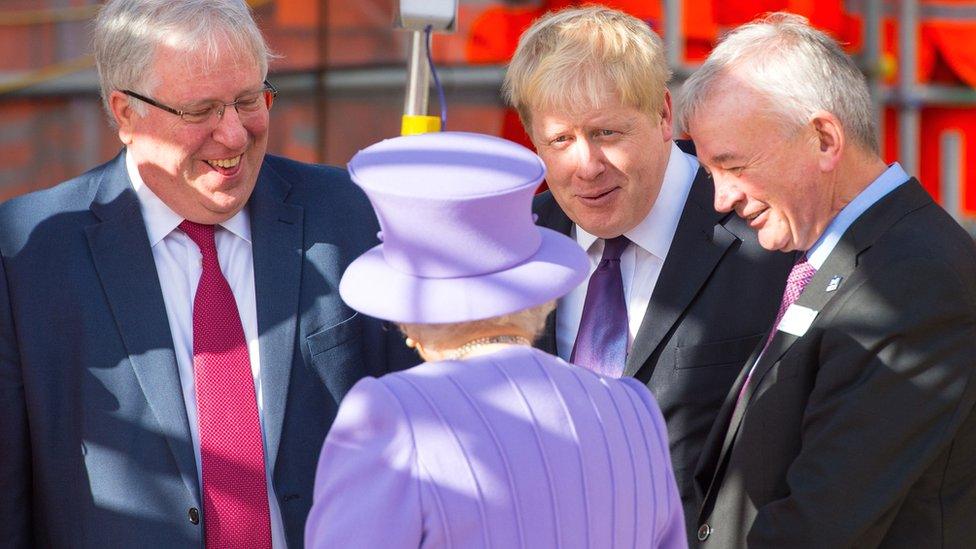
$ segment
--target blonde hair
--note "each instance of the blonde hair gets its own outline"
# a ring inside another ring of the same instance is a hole
[[[813,114],[823,109],[836,116],[853,140],[869,151],[878,153],[879,146],[869,92],[864,75],[833,38],[810,26],[805,17],[778,11],[734,30],[714,49],[705,62],[684,84],[681,91],[679,120],[684,129],[703,112],[704,105],[715,95],[723,93],[729,78],[736,77],[770,101],[775,113],[788,129],[800,127],[808,123]]]
[[[610,93],[625,105],[653,116],[662,111],[667,83],[671,76],[661,40],[646,23],[620,11],[598,6],[586,6],[549,13],[539,19],[522,35],[505,77],[502,92],[507,102],[517,110],[524,126],[530,128],[532,110],[570,107],[577,109],[599,106]]]
[[[427,348],[440,349],[458,341],[468,341],[489,334],[495,335],[508,332],[514,335],[529,334],[531,339],[535,339],[541,332],[545,325],[546,318],[556,305],[555,300],[544,304],[504,315],[474,321],[440,324],[420,324],[402,323],[398,325],[405,335]]]

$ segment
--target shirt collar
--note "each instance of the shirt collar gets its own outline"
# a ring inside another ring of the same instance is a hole
[[[157,196],[144,182],[133,158],[126,151],[125,156],[126,169],[133,188],[139,201],[151,247],[155,246],[179,226],[184,219],[176,213]],[[251,244],[250,222],[246,207],[231,218],[219,224],[225,229]]]
[[[864,189],[835,216],[828,225],[821,236],[807,252],[807,260],[814,268],[819,269],[851,224],[875,203],[899,186],[909,180],[909,176],[896,161],[888,167],[883,173]]]
[[[624,233],[627,238],[646,251],[663,260],[667,255],[699,165],[696,158],[683,152],[673,141],[660,191],[648,215],[635,227]],[[588,250],[598,238],[576,225],[576,239],[584,250]]]

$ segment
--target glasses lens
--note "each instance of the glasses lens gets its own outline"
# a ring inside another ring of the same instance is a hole
[[[261,110],[263,106],[264,92],[263,91],[243,96],[236,101],[236,105],[239,112],[255,112]]]
[[[187,123],[198,124],[205,122],[210,119],[217,107],[214,105],[211,106],[183,113],[182,117]]]

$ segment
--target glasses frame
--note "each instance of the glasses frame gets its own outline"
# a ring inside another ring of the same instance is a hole
[[[118,90],[124,94],[144,102],[150,105],[180,117],[185,122],[189,124],[195,123],[186,120],[184,116],[188,114],[194,114],[194,112],[180,110],[166,105],[148,97],[127,89]],[[227,107],[234,107],[237,111],[237,104],[241,101],[238,99],[229,103],[223,103],[216,101],[219,105],[216,110],[218,120],[221,119]],[[264,80],[262,92],[266,93],[270,92],[273,98],[278,95],[278,88],[267,80]],[[197,123],[202,124],[212,119],[212,116]]]

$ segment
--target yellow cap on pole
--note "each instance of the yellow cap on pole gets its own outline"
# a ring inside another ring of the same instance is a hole
[[[441,127],[441,122],[439,116],[421,115],[402,115],[401,136],[413,135],[436,132],[440,131]]]

